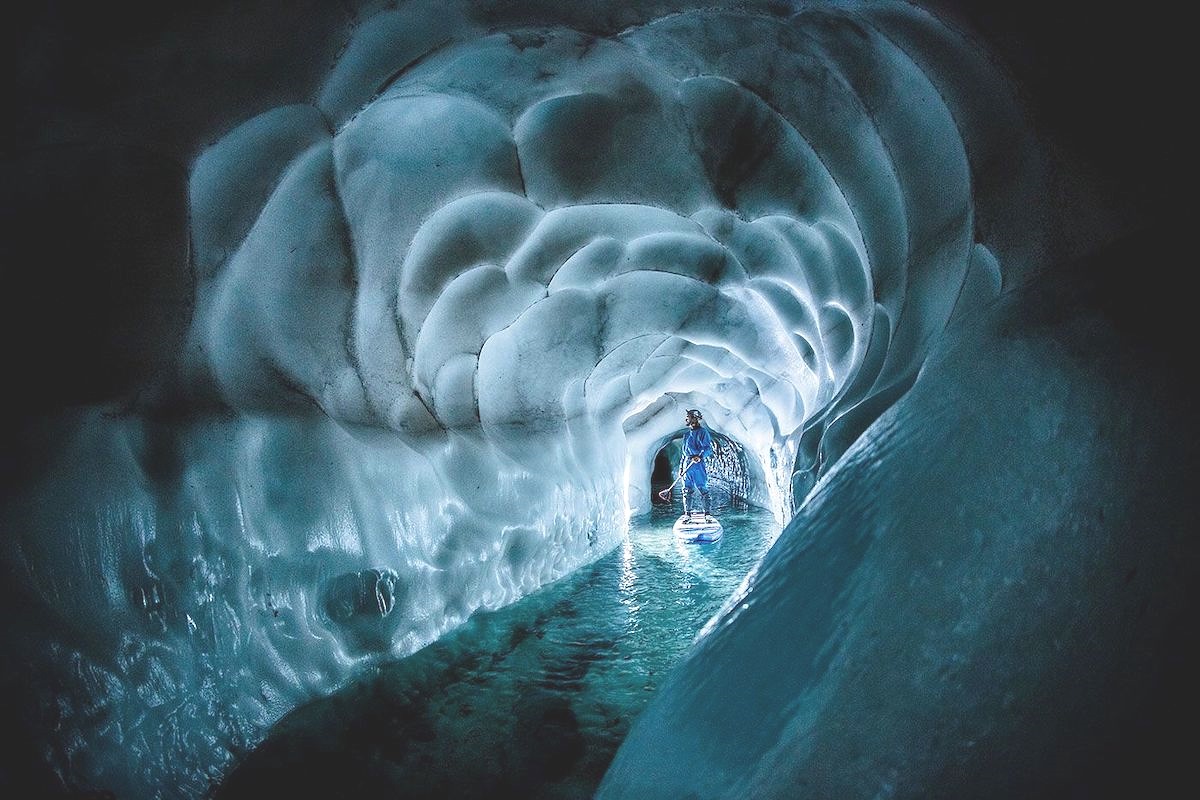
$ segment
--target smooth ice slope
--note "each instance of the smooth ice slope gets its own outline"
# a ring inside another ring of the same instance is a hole
[[[1192,613],[1199,565],[1192,545],[1195,511],[1177,502],[1191,477],[1172,466],[1196,459],[1195,424],[1177,428],[1188,401],[1112,320],[1079,301],[1081,286],[1092,292],[1097,270],[1124,271],[1140,254],[1162,254],[1144,240],[1109,264],[1088,262],[1064,279],[1040,279],[999,304],[931,359],[914,388],[855,443],[795,517],[738,595],[730,601],[635,724],[596,795],[601,799],[659,797],[720,798],[958,798],[1171,796],[1189,767],[1197,640]]]

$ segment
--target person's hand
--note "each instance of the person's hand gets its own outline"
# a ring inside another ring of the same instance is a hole
[[[692,463],[697,463],[701,460],[701,456],[697,455],[694,455],[691,457]]]

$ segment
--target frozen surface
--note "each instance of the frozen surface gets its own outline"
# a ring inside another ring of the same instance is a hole
[[[25,614],[14,624],[39,752],[70,786],[114,789],[121,796],[200,796],[285,713],[381,661],[414,653],[480,610],[503,607],[611,551],[623,541],[628,514],[648,510],[654,455],[680,431],[683,408],[703,408],[707,425],[735,442],[743,493],[785,523],[799,507],[817,523],[861,506],[889,517],[899,542],[929,486],[875,481],[876,494],[833,491],[893,429],[925,449],[891,466],[892,477],[942,446],[937,404],[915,402],[892,414],[841,473],[830,468],[913,384],[950,321],[967,330],[981,309],[1043,264],[1042,167],[1004,74],[965,37],[909,3],[413,4],[364,16],[312,101],[246,113],[192,163],[189,198],[195,293],[191,327],[169,380],[123,408],[79,407],[58,421],[59,443],[39,484],[3,507],[5,565]],[[714,787],[771,787],[749,765],[793,763],[764,740],[749,738],[727,751]],[[758,586],[750,620],[799,609],[800,592]],[[638,791],[643,740],[634,739],[606,791]],[[794,532],[761,573],[777,582],[804,547]],[[1013,361],[1006,386],[1039,387],[1044,361]],[[641,730],[654,731],[691,696],[678,683]],[[788,705],[810,672],[800,670],[763,696]],[[982,459],[1001,422],[988,422],[965,451]],[[834,522],[815,524],[803,541],[843,541]],[[682,755],[662,762],[680,774],[709,775]],[[786,705],[777,726],[800,731],[805,722]],[[962,397],[952,369],[941,397]],[[738,647],[752,650],[764,640],[752,631]],[[802,506],[823,475],[829,485]]]

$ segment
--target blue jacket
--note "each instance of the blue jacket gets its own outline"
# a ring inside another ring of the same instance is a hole
[[[688,431],[683,440],[683,451],[685,458],[695,455],[707,457],[712,455],[712,440],[711,433],[702,425],[696,429]]]

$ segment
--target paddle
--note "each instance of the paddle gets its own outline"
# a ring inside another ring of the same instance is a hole
[[[694,462],[685,469],[681,469],[677,477],[668,487],[658,493],[659,497],[664,500],[668,499],[671,491],[676,484],[683,478],[686,473],[694,464],[700,462]]]

